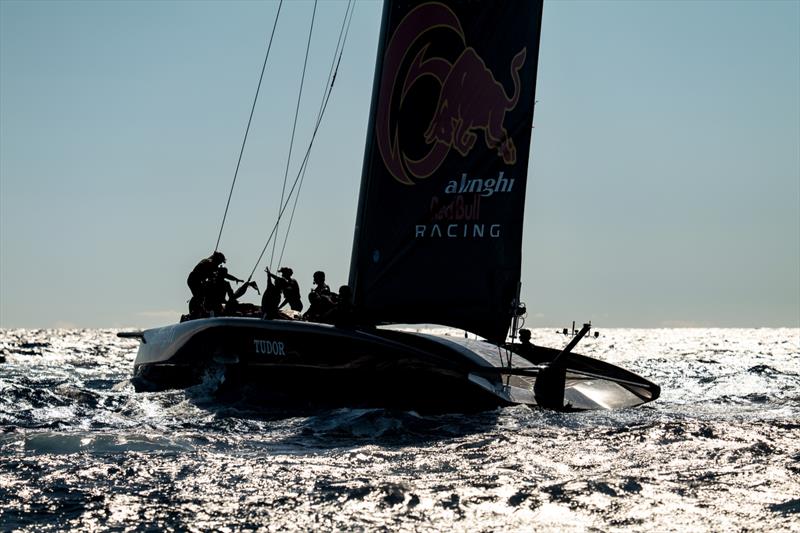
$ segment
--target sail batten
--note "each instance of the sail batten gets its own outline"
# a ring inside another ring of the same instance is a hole
[[[520,276],[523,215],[535,92],[542,2],[420,2],[389,0],[384,8],[350,275],[356,303],[366,317],[377,322],[435,323],[462,328],[494,340],[506,337]]]

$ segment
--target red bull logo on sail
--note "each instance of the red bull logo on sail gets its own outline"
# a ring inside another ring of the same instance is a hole
[[[514,86],[513,95],[509,96],[475,49],[466,45],[466,41],[460,21],[450,8],[438,2],[422,4],[410,11],[399,24],[387,45],[382,74],[378,108],[376,112],[376,131],[378,147],[387,169],[398,182],[412,186],[415,179],[426,179],[439,168],[453,149],[462,156],[467,156],[481,141],[509,166],[516,163],[516,147],[504,125],[506,113],[514,109],[519,101],[521,84],[519,72],[525,63],[527,48],[522,48],[511,60],[510,71]],[[422,80],[434,80],[439,88],[438,101],[423,136],[428,151],[420,158],[412,158],[401,149],[396,114],[402,110],[403,101],[412,87]],[[463,46],[463,51],[452,61],[442,57],[429,56],[432,41],[425,42],[431,32],[444,30],[455,33]],[[401,91],[397,91],[403,65],[409,65],[407,57],[414,50],[418,50],[409,66],[405,68]],[[399,93],[400,102],[394,102]]]

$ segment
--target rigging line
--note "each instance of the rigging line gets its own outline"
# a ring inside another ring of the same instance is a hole
[[[307,163],[316,135],[319,130],[323,116],[329,102],[331,92],[330,87],[323,108],[323,114],[318,118],[313,131],[310,142],[306,151],[300,168],[302,169]],[[276,222],[272,229],[262,250],[249,276],[247,281],[251,280],[271,241],[278,229],[278,222]],[[279,221],[286,209],[294,191],[298,184],[300,177],[300,170],[293,183],[292,187],[289,192],[288,197],[281,207],[278,216]]]
[[[332,93],[333,81],[328,89],[323,107],[322,112],[318,117],[308,146],[306,151],[298,173],[289,192],[288,198],[282,205],[279,212],[278,219],[282,217],[286,209],[300,178],[300,173],[307,164],[314,141],[318,132]],[[270,243],[277,232],[278,226],[278,221],[272,229],[262,250],[248,277],[248,281],[251,280]],[[341,59],[341,54],[337,62],[337,69]]]
[[[290,165],[299,111],[302,96],[307,65],[317,6],[317,0],[315,0],[309,31],[301,80],[297,101],[292,132],[290,140],[290,144],[287,159],[282,190],[281,199],[279,205],[283,204],[285,195],[289,169]],[[270,268],[272,268],[277,240],[274,242],[270,262]],[[276,227],[280,224],[282,209],[276,221]]]
[[[283,0],[280,0],[275,19],[268,43],[267,49],[254,99],[251,109],[242,144],[238,158],[223,217],[214,250],[216,252],[218,249],[229,208],[239,169],[247,139],[259,93],[272,44],[276,29]]]
[[[342,57],[354,10],[353,0],[349,0],[342,24],[333,56],[326,86],[328,91],[332,91],[335,80]],[[289,236],[306,173],[308,166],[306,163],[302,168],[302,172],[298,188],[287,227],[278,263],[282,263]],[[323,98],[320,103],[320,107],[317,117],[317,121],[321,120],[321,116],[325,105],[326,97],[326,93],[323,93]]]
[[[252,280],[254,274],[268,247],[278,228],[278,222],[276,221],[256,262],[248,277],[248,281]],[[278,216],[278,220],[280,220],[289,202],[288,198],[280,209]],[[289,198],[297,185],[299,177],[299,172],[297,177],[294,181],[293,185],[289,192]],[[305,154],[303,166],[307,160],[310,154],[311,144]],[[315,135],[317,130],[319,125],[318,123],[314,133]]]

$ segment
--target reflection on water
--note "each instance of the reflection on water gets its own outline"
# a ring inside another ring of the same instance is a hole
[[[127,529],[174,529],[501,530],[790,530],[800,524],[800,329],[711,330],[619,330],[582,342],[581,352],[625,367],[663,386],[660,400],[633,410],[565,414],[515,407],[474,415],[422,416],[413,412],[342,409],[297,416],[255,408],[243,403],[218,403],[213,394],[224,376],[216,375],[190,390],[135,394],[129,380],[137,342],[116,338],[111,330],[6,330],[0,336],[0,470],[0,530]],[[564,345],[564,338],[548,330],[534,331],[534,342],[553,346]]]

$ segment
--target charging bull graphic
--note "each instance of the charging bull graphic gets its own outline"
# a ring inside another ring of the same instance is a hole
[[[474,48],[467,46],[461,23],[451,9],[440,3],[428,3],[415,8],[401,21],[387,46],[384,59],[376,121],[377,144],[386,167],[396,180],[407,185],[414,185],[413,178],[422,179],[434,174],[453,148],[462,156],[469,155],[481,134],[487,148],[495,151],[505,164],[512,165],[516,162],[516,148],[504,125],[506,114],[517,106],[521,90],[520,73],[526,58],[526,48],[522,48],[512,59],[510,69],[514,86],[513,95],[509,96]],[[436,109],[424,133],[424,141],[429,147],[427,153],[419,159],[410,158],[400,149],[399,132],[392,109],[402,110],[403,101],[413,85],[426,78],[432,78],[440,87]],[[428,57],[431,43],[423,40],[434,30],[439,32],[444,29],[454,32],[464,46],[463,52],[452,62],[442,57]],[[420,48],[405,73],[399,104],[394,101],[400,71],[410,50]]]
[[[524,62],[526,50],[519,52],[512,62],[512,72],[514,79],[515,93],[512,98],[506,97],[504,89],[494,78],[491,72],[472,48],[468,48],[452,66],[442,84],[442,88],[436,112],[425,135],[426,142],[430,144],[436,141],[448,144],[465,156],[472,148],[478,136],[470,130],[483,128],[486,145],[490,148],[499,148],[498,153],[508,165],[516,162],[516,151],[512,140],[503,126],[506,111],[514,108],[519,100],[520,80],[518,71]],[[417,76],[426,75],[424,71]]]

